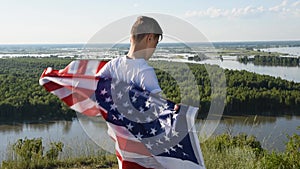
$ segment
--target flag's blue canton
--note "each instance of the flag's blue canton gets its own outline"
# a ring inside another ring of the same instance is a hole
[[[114,81],[110,79],[103,79],[101,78],[98,83],[95,93],[97,103],[108,112],[106,121],[116,125],[122,126],[126,128],[139,140],[145,144],[145,145],[152,154],[159,156],[165,156],[177,158],[184,160],[188,160],[193,162],[199,164],[192,147],[191,143],[190,136],[187,132],[189,129],[186,123],[186,114],[181,111],[187,108],[182,105],[180,113],[173,111],[175,105],[174,103],[160,98],[160,97],[152,95],[148,92],[134,85],[129,85],[123,82]]]

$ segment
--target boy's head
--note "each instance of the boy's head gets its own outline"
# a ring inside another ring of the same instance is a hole
[[[147,36],[147,35],[152,34],[153,34],[154,38],[156,38],[160,41],[161,39],[162,41],[162,30],[160,26],[156,20],[150,17],[144,16],[139,16],[136,21],[133,25],[131,31],[131,35],[135,42],[139,42]],[[159,39],[160,37],[160,40]]]
[[[133,25],[131,31],[131,51],[134,52],[135,57],[142,57],[146,60],[147,60],[151,57],[155,50],[158,43],[162,38],[162,30],[160,26],[156,20],[150,17],[144,16],[140,16]]]

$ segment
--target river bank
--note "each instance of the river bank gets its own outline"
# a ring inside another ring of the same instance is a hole
[[[260,142],[255,139],[255,137],[249,136],[242,134],[234,136],[227,134],[224,134],[212,137],[201,143],[201,147],[205,164],[208,169],[237,168],[251,169],[272,168],[300,168],[300,154],[298,150],[300,146],[300,143],[296,140],[300,140],[300,135],[294,135],[290,137],[284,152],[268,152],[262,148]],[[87,169],[94,168],[107,169],[105,168],[117,169],[117,162],[115,154],[108,154],[102,151],[99,151],[95,154],[91,154],[85,157],[81,156],[65,158],[59,158],[58,153],[55,158],[43,155],[43,151],[42,140],[36,139],[26,139],[22,140],[30,144],[32,143],[36,145],[37,141],[42,145],[38,148],[42,150],[38,156],[26,156],[15,149],[15,153],[11,159],[8,159],[2,162],[2,169],[40,169],[49,168],[54,169],[58,168],[63,169],[71,169],[83,168]],[[28,148],[21,150],[26,152],[33,155],[35,151]],[[61,143],[53,143],[58,145]]]
[[[27,137],[28,138],[42,138],[46,147],[50,146],[50,142],[62,142],[66,145],[64,151],[60,156],[65,158],[69,158],[79,156],[84,156],[94,154],[98,151],[103,150],[114,153],[114,145],[107,133],[106,123],[102,120],[96,121],[86,121],[75,119],[72,121],[56,121],[45,123],[18,123],[7,125],[9,124],[0,124],[0,133],[1,137],[0,144],[0,162],[8,158],[7,149],[15,142],[19,139]],[[300,131],[296,129],[300,122],[300,116],[267,117],[265,116],[226,116],[221,121],[211,120],[197,120],[195,126],[199,136],[201,137],[205,137],[205,133],[201,132],[204,124],[214,126],[218,126],[214,131],[212,136],[217,136],[226,133],[234,136],[243,133],[255,136],[257,140],[261,143],[262,148],[270,152],[274,151],[279,152],[284,152],[289,138],[285,135],[291,135],[295,134],[300,135]],[[201,142],[207,141],[204,139],[200,139]]]

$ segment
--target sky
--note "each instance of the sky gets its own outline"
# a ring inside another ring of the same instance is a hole
[[[300,0],[214,0],[190,0],[186,1],[178,0],[167,1],[159,0],[144,1],[140,0],[111,0],[107,1],[101,0],[0,0],[0,44],[25,44],[48,43],[85,43],[99,30],[109,24],[128,16],[135,15],[141,15],[147,13],[159,13],[177,17],[191,24],[201,32],[208,40],[213,42],[220,41],[259,41],[282,40],[300,40]]]

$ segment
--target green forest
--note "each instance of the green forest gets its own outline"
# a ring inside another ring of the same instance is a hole
[[[272,66],[288,66],[290,67],[295,66],[300,66],[300,58],[292,57],[284,57],[276,56],[258,55],[254,55],[256,56],[249,58],[251,57],[246,56],[240,57],[239,56],[238,61],[245,64],[249,63],[253,63],[255,65]]]
[[[224,114],[229,115],[252,115],[256,114],[263,115],[272,115],[299,114],[300,102],[300,83],[297,83],[266,75],[261,75],[245,71],[229,70],[228,69],[224,70],[217,66],[194,64],[187,64],[194,76],[198,86],[200,98],[196,98],[195,90],[189,90],[190,85],[187,87],[184,79],[182,85],[188,91],[186,95],[180,95],[179,85],[175,85],[175,79],[181,79],[187,76],[188,71],[186,66],[182,66],[182,63],[169,63],[155,62],[154,65],[159,65],[153,67],[162,67],[168,65],[170,70],[175,72],[171,73],[173,77],[164,72],[159,69],[156,71],[161,86],[166,95],[166,97],[179,103],[183,100],[192,99],[189,103],[193,105],[200,105],[200,115],[205,115],[208,111],[210,107],[211,97],[218,97],[218,92],[216,96],[211,96],[211,80],[219,82],[226,81],[226,93]],[[207,69],[213,70],[212,77],[209,77]],[[223,71],[226,77],[220,76]],[[217,80],[209,78],[221,78]]]
[[[196,64],[184,64],[173,62],[160,62],[149,62],[155,69],[160,85],[163,90],[165,97],[178,103],[185,102],[200,107],[199,114],[204,117],[210,107],[210,102],[212,97],[218,97],[218,92],[226,94],[224,114],[233,115],[244,115],[249,114],[272,115],[299,114],[300,104],[300,83],[296,83],[265,75],[260,75],[246,71],[224,70],[216,66],[212,66]],[[16,121],[47,120],[58,120],[62,119],[69,120],[76,117],[76,113],[63,104],[57,97],[52,94],[47,92],[38,82],[40,76],[45,68],[50,67],[57,69],[63,69],[73,60],[69,58],[25,58],[12,58],[0,59],[0,96],[0,122]],[[211,68],[214,70],[213,77],[220,81],[226,83],[226,91],[218,91],[216,95],[211,95],[211,78],[206,70]],[[192,73],[195,79],[197,91],[193,90],[193,86],[188,86],[188,82],[183,78],[187,77],[188,73]],[[179,86],[186,86],[182,92]],[[225,77],[219,76],[223,72],[225,73]],[[177,84],[179,79],[181,84]]]
[[[62,103],[57,97],[52,94],[48,93],[43,87],[39,85],[39,78],[41,74],[45,68],[50,67],[62,69],[73,60],[68,59],[50,58],[13,58],[11,59],[0,59],[0,85],[1,83],[0,92],[1,97],[0,100],[0,121],[5,122],[11,121],[42,120],[48,120],[71,119],[76,116],[75,113]]]

